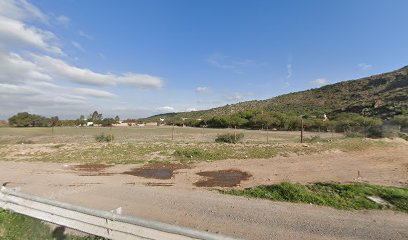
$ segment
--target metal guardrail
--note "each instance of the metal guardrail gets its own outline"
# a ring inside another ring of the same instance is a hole
[[[125,240],[129,239],[172,240],[198,239],[219,240],[233,240],[234,238],[224,236],[195,230],[177,226],[118,214],[106,211],[98,210],[47,199],[33,195],[20,192],[16,190],[2,187],[0,191],[0,208],[32,217],[91,234],[111,239],[116,239]]]

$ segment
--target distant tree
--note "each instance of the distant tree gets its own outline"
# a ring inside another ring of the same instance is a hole
[[[101,113],[98,113],[98,111],[95,111],[91,114],[90,115],[88,119],[89,120],[95,123],[100,123],[101,120],[102,122],[103,117]]]
[[[85,126],[87,122],[85,119],[84,115],[82,115],[78,118],[80,119],[76,119],[74,125],[77,126]]]
[[[100,121],[100,124],[104,127],[112,126],[115,122],[115,119],[111,118],[104,118],[104,119]]]
[[[60,126],[61,124],[60,120],[59,120],[58,116],[53,116],[55,117],[51,117],[50,120],[50,125],[51,127]]]
[[[248,123],[249,122],[246,118],[240,117],[242,116],[238,113],[239,114],[235,114],[230,117],[228,123],[229,121],[229,126],[232,127],[242,127]]]
[[[10,126],[19,127],[46,127],[50,125],[50,119],[47,118],[43,116],[32,114],[27,113],[29,112],[21,112],[9,118],[9,122]]]
[[[115,122],[119,123],[120,121],[120,119],[118,115],[115,117]]]

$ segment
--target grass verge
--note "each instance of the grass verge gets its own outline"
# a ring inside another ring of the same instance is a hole
[[[45,225],[39,220],[25,216],[20,214],[8,212],[9,211],[0,210],[0,239],[9,240],[48,240],[61,239],[72,240],[103,240],[104,238],[97,237],[93,236],[81,237],[69,235],[64,234],[56,231],[52,232],[49,227]]]
[[[277,201],[281,201],[303,203],[308,203],[325,206],[328,206],[340,209],[391,209],[406,212],[408,213],[408,188],[391,187],[356,183],[352,184],[326,183],[317,183],[305,185],[286,182],[274,185],[261,186],[240,190],[233,189],[231,190],[223,190],[220,192],[227,194],[267,199]],[[369,196],[377,196],[385,200],[392,205],[389,206],[376,203],[368,199]]]

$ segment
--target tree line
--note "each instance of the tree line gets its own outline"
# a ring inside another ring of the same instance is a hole
[[[341,113],[326,119],[321,116],[318,117],[306,115],[300,116],[292,114],[287,114],[279,112],[249,111],[243,111],[232,114],[208,117],[204,119],[197,119],[177,117],[172,117],[166,118],[165,124],[169,125],[216,128],[235,128],[253,129],[286,130],[299,130],[301,127],[301,120],[303,120],[303,126],[306,131],[326,131],[352,133],[359,133],[366,136],[382,136],[384,126],[393,126],[397,127],[399,131],[408,129],[408,111],[404,111],[402,114],[394,116],[392,119],[385,121],[379,118],[363,116],[356,113]]]
[[[114,118],[104,118],[102,114],[97,112],[99,111],[95,111],[89,115],[87,119],[83,114],[78,119],[72,120],[62,120],[57,116],[50,117],[46,117],[39,115],[35,114],[31,114],[27,112],[21,112],[14,115],[8,119],[9,125],[15,127],[48,127],[71,126],[86,126],[88,122],[99,125],[104,126],[111,126],[114,124],[119,123],[120,119],[118,115]]]
[[[169,125],[216,128],[231,128],[254,129],[285,130],[299,130],[301,127],[301,118],[303,121],[303,126],[306,131],[324,131],[352,133],[358,133],[367,136],[382,136],[384,127],[391,126],[398,128],[398,131],[408,131],[408,109],[390,119],[385,121],[379,118],[362,116],[356,113],[341,113],[327,118],[305,115],[301,116],[277,112],[251,111],[242,111],[227,115],[221,115],[197,119],[172,116],[166,118],[164,124]],[[104,118],[101,112],[95,111],[86,118],[82,114],[78,119],[72,120],[61,120],[56,116],[48,118],[43,116],[24,112],[19,113],[9,118],[9,125],[16,127],[44,127],[67,126],[86,126],[88,122],[102,126],[111,126],[120,121],[119,115],[114,118]],[[126,119],[124,122],[131,121]]]

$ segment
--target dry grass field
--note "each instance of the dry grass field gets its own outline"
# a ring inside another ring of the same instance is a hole
[[[83,128],[34,128],[0,128],[0,156],[3,161],[32,161],[55,162],[94,163],[123,164],[138,163],[192,162],[231,159],[266,159],[278,156],[287,156],[308,154],[329,151],[348,151],[361,150],[371,146],[385,146],[393,145],[386,142],[356,138],[344,138],[342,134],[331,133],[305,132],[304,137],[304,143],[300,144],[300,132],[269,131],[269,132],[258,130],[211,129],[172,127],[138,128],[107,128],[85,127]],[[243,141],[237,144],[215,143],[216,136],[224,133],[241,133],[245,135]],[[96,136],[102,134],[114,135],[114,140],[110,142],[96,142]]]
[[[205,129],[176,127],[173,134],[173,127],[137,128],[54,128],[4,128],[0,129],[0,183],[9,188],[20,187],[22,191],[62,201],[95,208],[109,210],[122,206],[126,214],[144,218],[237,237],[244,239],[302,239],[326,239],[330,236],[339,239],[355,236],[360,239],[385,238],[406,239],[407,202],[408,170],[408,142],[401,139],[381,139],[347,138],[341,134],[306,132],[304,143],[300,143],[300,132],[241,130],[235,132],[246,135],[241,143],[234,144],[214,142],[218,134],[234,133],[234,129]],[[378,195],[392,203],[391,208],[370,202],[366,196]],[[115,136],[113,142],[98,142],[95,137],[102,134]],[[347,211],[328,208],[316,205],[328,206],[341,209],[386,209],[389,211]],[[8,229],[11,233],[20,231],[0,222],[0,229]],[[14,219],[20,216],[1,213],[4,219]],[[240,197],[227,195],[222,193],[246,196]],[[287,201],[296,203],[283,203],[275,201]]]

